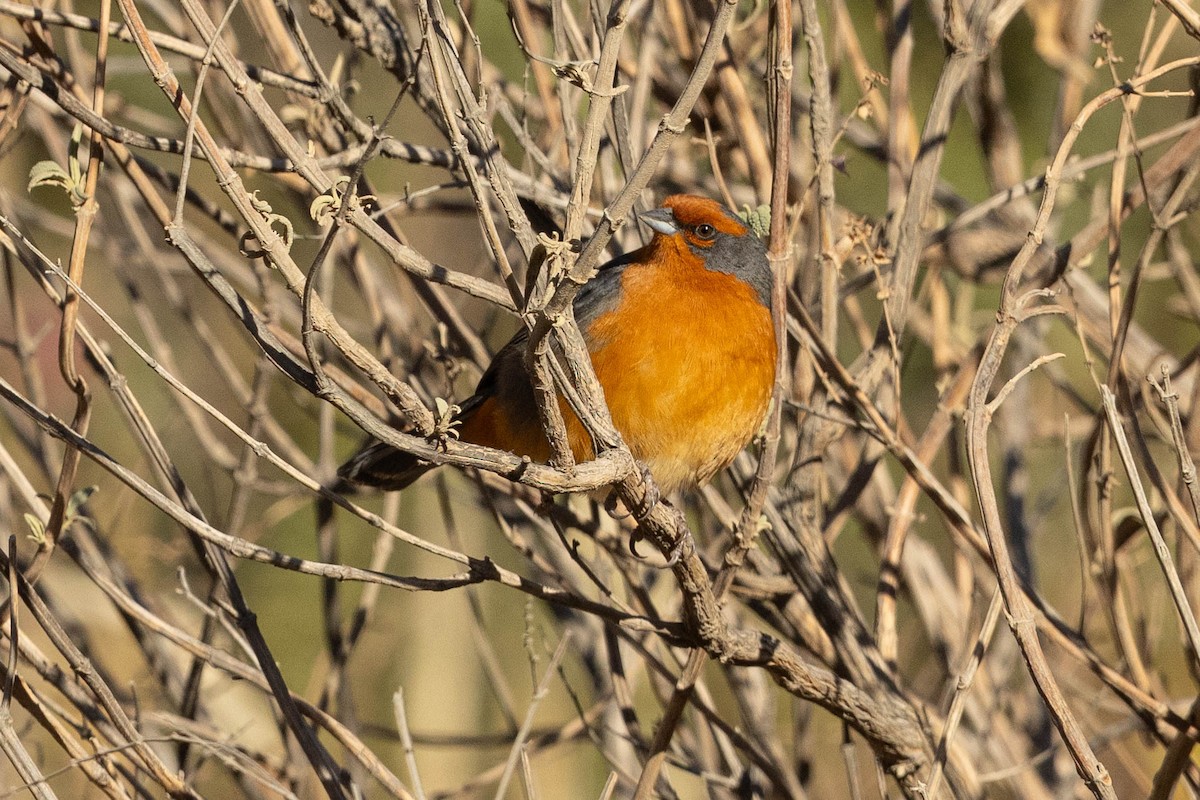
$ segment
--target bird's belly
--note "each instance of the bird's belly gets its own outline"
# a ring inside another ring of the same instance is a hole
[[[736,456],[757,430],[765,414],[774,377],[773,352],[757,358],[744,353],[706,353],[702,355],[671,348],[644,355],[635,368],[615,366],[632,362],[619,355],[612,355],[615,364],[608,366],[608,349],[592,356],[615,424],[636,458],[649,466],[656,479],[667,491],[708,480]]]

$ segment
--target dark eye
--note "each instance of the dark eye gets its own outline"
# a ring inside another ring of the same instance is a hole
[[[714,226],[710,224],[704,223],[695,227],[694,232],[697,237],[703,240],[710,240],[715,238],[717,232]]]

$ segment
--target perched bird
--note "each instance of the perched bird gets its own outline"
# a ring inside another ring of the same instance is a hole
[[[758,430],[767,409],[775,377],[775,335],[771,315],[771,274],[764,244],[737,215],[709,198],[674,194],[661,207],[638,217],[655,232],[649,244],[603,265],[575,297],[573,309],[614,422],[635,458],[648,467],[664,494],[703,483],[729,464]],[[542,429],[525,360],[528,332],[523,329],[498,352],[471,397],[460,405],[458,433],[461,441],[507,450],[544,463],[552,452]],[[339,469],[339,476],[350,482],[394,490],[406,487],[435,465],[376,441],[363,449]],[[591,441],[581,422],[560,397],[569,443],[578,462],[593,458]]]

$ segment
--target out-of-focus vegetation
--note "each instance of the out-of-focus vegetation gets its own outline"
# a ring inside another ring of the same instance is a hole
[[[1200,446],[1196,197],[1200,16],[1184,3],[968,0],[922,3],[509,0],[312,0],[309,4],[141,0],[31,4],[0,0],[0,397],[0,516],[7,534],[0,641],[0,797],[426,797],[937,798],[1191,797],[1199,794],[1197,679],[1200,518],[1192,457]],[[617,450],[591,466],[514,469],[511,458],[435,435],[438,401],[467,397],[493,352],[523,323],[543,333],[584,403],[599,399],[552,311],[603,259],[642,243],[632,216],[679,190],[773,211],[769,246],[787,295],[785,379],[762,437],[710,486],[628,517],[648,488]],[[334,470],[370,434],[451,463],[399,494],[342,494]],[[617,486],[613,515],[588,490],[595,475]]]

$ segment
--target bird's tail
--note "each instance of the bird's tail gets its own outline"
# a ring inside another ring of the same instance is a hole
[[[353,492],[356,486],[372,487],[386,491],[397,491],[406,488],[438,464],[371,438],[340,467],[337,474],[337,482],[331,489],[342,494]],[[454,418],[453,425],[457,428],[466,425],[486,399],[484,395],[476,394],[462,403]]]
[[[337,474],[339,481],[335,489],[342,493],[353,490],[354,486],[366,486],[388,491],[394,491],[406,488],[437,464],[400,450],[382,442],[371,440],[340,467]]]

